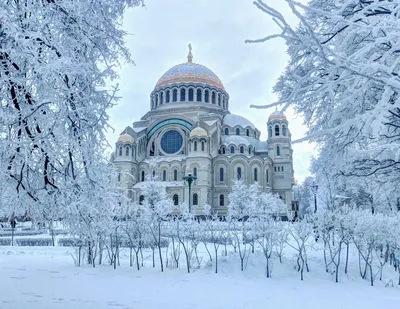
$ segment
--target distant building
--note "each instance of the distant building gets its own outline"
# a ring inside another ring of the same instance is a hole
[[[149,176],[164,182],[175,204],[188,200],[188,187],[181,178],[191,173],[198,178],[192,185],[192,209],[195,214],[201,215],[205,203],[210,204],[214,210],[223,215],[227,212],[228,198],[234,179],[243,179],[248,185],[257,182],[264,190],[279,194],[288,207],[288,211],[292,211],[292,179],[294,175],[292,158],[291,135],[285,115],[277,110],[269,116],[267,123],[268,137],[267,141],[260,141],[260,132],[247,118],[229,113],[229,95],[220,79],[207,67],[192,62],[192,54],[190,49],[187,62],[173,67],[161,76],[150,96],[150,110],[141,119],[125,129],[118,139],[112,161],[121,172],[118,178],[129,197],[140,202],[142,198],[140,188]],[[121,171],[128,172],[132,177]]]

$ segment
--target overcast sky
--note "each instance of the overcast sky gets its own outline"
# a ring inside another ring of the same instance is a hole
[[[131,51],[136,66],[125,64],[121,67],[119,83],[121,100],[111,111],[111,124],[116,132],[109,132],[107,137],[110,144],[114,145],[121,131],[127,126],[140,119],[150,108],[149,96],[156,83],[163,73],[173,66],[187,61],[188,43],[192,44],[193,62],[205,65],[218,75],[230,96],[230,112],[246,117],[262,132],[261,139],[265,140],[267,136],[267,128],[266,123],[269,115],[274,109],[257,110],[250,108],[250,104],[268,104],[277,100],[272,90],[277,79],[286,66],[287,58],[283,41],[278,39],[262,44],[244,44],[245,39],[260,38],[278,31],[270,17],[256,8],[250,0],[147,0],[145,8],[130,9],[125,15],[124,28],[130,34],[127,40],[127,45]],[[309,173],[308,168],[311,155],[315,153],[314,146],[307,143],[293,145],[295,178],[301,182]],[[301,119],[289,110],[286,114],[293,140],[303,136],[306,130]],[[268,3],[290,15],[289,11],[282,0],[264,0]],[[293,17],[291,22],[296,22]]]

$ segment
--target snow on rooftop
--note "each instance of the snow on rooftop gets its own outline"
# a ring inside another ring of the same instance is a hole
[[[267,152],[268,150],[268,143],[265,141],[261,141],[256,145],[255,150],[259,152]]]
[[[151,157],[142,161],[151,165],[152,165],[164,162],[182,161],[186,159],[187,156],[159,156],[155,157]]]
[[[251,137],[247,137],[235,135],[230,135],[232,136],[222,136],[222,144],[224,144],[226,146],[233,144],[238,146],[239,145],[243,145],[248,146],[252,145],[254,147],[256,144],[257,146],[258,140],[256,139]]]
[[[231,127],[239,126],[245,128],[245,127],[249,127],[253,130],[257,128],[247,119],[241,116],[233,114],[228,114],[224,117],[223,124],[226,125],[227,125]]]
[[[134,127],[132,128],[134,132],[135,131],[137,133],[142,131],[146,129],[146,127]]]
[[[210,126],[214,124],[215,122],[216,124],[216,120],[211,120],[213,121],[205,121],[203,122]]]

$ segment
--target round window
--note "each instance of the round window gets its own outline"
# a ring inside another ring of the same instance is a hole
[[[174,130],[170,130],[165,133],[164,134],[161,139],[161,147],[164,152],[168,154],[174,154],[176,153],[182,148],[183,140],[182,136],[178,131]]]

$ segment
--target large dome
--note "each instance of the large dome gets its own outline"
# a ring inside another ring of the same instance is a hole
[[[215,73],[206,67],[202,65],[190,62],[180,64],[173,67],[163,74],[156,84],[155,89],[160,88],[169,84],[178,83],[199,83],[206,84],[217,87],[223,90],[225,90],[223,85],[221,81]]]

